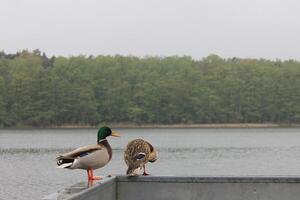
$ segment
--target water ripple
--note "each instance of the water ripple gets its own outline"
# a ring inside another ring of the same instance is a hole
[[[247,147],[240,147],[242,148],[236,147],[208,147],[186,148],[160,148],[156,149],[160,152],[175,153],[185,153],[206,152],[212,153],[215,152],[231,152],[235,153],[256,152],[278,151],[284,150],[285,151],[300,151],[300,146],[292,146],[290,147]],[[74,148],[0,148],[0,154],[21,154],[28,153],[32,154],[37,153],[37,154],[44,153],[59,153],[68,152],[74,150]],[[122,148],[113,148],[113,151],[120,152],[124,151],[124,149]]]
[[[59,152],[63,152],[70,151],[73,149],[65,148],[0,148],[0,154],[22,154],[26,153],[33,154],[48,153]]]

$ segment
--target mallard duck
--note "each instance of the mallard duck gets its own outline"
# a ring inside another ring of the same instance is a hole
[[[103,178],[93,176],[93,170],[100,168],[104,166],[111,160],[112,156],[112,149],[106,138],[106,137],[111,136],[119,137],[118,133],[113,131],[108,127],[101,127],[98,131],[97,140],[97,144],[93,144],[81,147],[78,148],[70,152],[61,155],[57,157],[57,162],[58,168],[77,169],[82,169],[87,170],[88,180],[99,180]]]
[[[144,169],[143,175],[150,175],[146,173],[146,169],[145,164],[149,162],[155,162],[157,159],[157,153],[153,146],[148,142],[142,139],[136,139],[129,142],[124,152],[124,159],[128,167],[127,171],[127,175],[130,176],[137,176],[142,168]]]

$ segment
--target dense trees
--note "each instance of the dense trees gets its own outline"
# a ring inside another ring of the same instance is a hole
[[[300,123],[300,62],[292,60],[284,61],[279,60],[273,61],[261,59],[243,59],[237,58],[223,59],[216,55],[211,55],[201,60],[194,60],[190,57],[147,57],[141,58],[129,56],[94,56],[56,57],[49,58],[37,50],[32,52],[24,51],[13,54],[0,53],[0,127],[32,126],[46,126],[68,124],[84,124],[95,125],[106,122],[123,123],[150,123],[163,124],[188,123]]]

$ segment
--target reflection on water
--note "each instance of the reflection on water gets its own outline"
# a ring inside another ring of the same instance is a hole
[[[123,135],[119,138],[109,138],[113,151],[113,157],[110,163],[102,169],[96,170],[94,174],[105,176],[109,174],[125,174],[126,166],[123,160],[123,149],[130,140],[137,138],[142,138],[148,140],[157,148],[159,159],[154,163],[148,164],[147,168],[150,174],[157,175],[203,175],[207,176],[222,175],[300,175],[300,133],[300,129],[125,129],[117,131]],[[0,130],[0,180],[1,186],[0,199],[40,199],[45,196],[60,190],[75,183],[86,181],[86,172],[82,170],[76,170],[56,169],[56,156],[80,146],[95,143],[97,131],[92,129],[69,129],[67,130]]]

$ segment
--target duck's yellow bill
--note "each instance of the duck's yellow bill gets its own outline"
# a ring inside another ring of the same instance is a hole
[[[120,134],[114,131],[112,131],[111,136],[118,137],[120,137]]]

